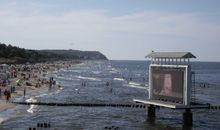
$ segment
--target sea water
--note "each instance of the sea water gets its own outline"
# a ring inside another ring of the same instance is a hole
[[[38,101],[43,102],[90,103],[120,104],[133,103],[133,99],[142,99],[148,97],[148,72],[149,62],[145,61],[89,61],[81,64],[75,65],[69,68],[53,72],[47,75],[49,77],[53,76],[56,81],[61,85],[61,88],[57,88],[45,89],[39,92],[26,96],[26,100],[21,98],[16,100],[24,100],[28,102],[34,102]],[[17,107],[0,113],[1,124],[0,129],[11,130],[9,129],[22,130],[37,127],[37,123],[50,123],[53,130],[101,130],[105,129],[134,130],[158,130],[165,129],[169,130],[182,129],[182,116],[183,110],[173,110],[165,108],[156,110],[156,118],[154,122],[148,122],[146,116],[146,109],[140,108],[108,107],[82,107],[70,106],[66,107],[56,106],[39,106],[35,105],[27,106],[17,105]],[[196,80],[197,84],[196,91],[196,98],[200,101],[216,105],[220,105],[220,85],[220,63],[208,62],[193,62],[192,67],[196,74]],[[200,110],[193,110],[193,130],[212,129],[216,130],[220,128],[220,117],[219,110],[210,110],[202,109]],[[108,81],[109,85],[105,85]],[[203,84],[207,84],[204,88]]]

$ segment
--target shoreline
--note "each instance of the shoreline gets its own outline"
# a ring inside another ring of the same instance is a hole
[[[47,74],[64,68],[68,68],[73,66],[74,65],[82,63],[82,61],[77,61],[74,60],[70,61],[58,61],[51,63],[40,63],[24,65],[25,64],[19,65],[14,65],[17,71],[16,77],[10,78],[7,80],[11,81],[5,86],[0,86],[1,91],[0,102],[0,113],[9,109],[15,108],[16,106],[16,104],[10,102],[14,101],[15,98],[19,98],[24,96],[24,92],[26,96],[27,95],[30,95],[29,94],[38,92],[50,86],[50,82],[48,78],[46,76]],[[9,101],[6,100],[6,96],[4,94],[4,90],[11,91],[11,97]],[[25,68],[28,67],[28,69],[23,69],[21,68]]]

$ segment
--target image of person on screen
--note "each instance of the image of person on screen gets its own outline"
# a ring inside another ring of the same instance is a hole
[[[160,95],[165,96],[172,96],[172,75],[170,74],[166,74],[165,73],[164,78],[163,86],[160,92]]]

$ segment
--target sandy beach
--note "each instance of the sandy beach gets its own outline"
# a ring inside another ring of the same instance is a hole
[[[37,92],[41,90],[46,87],[50,87],[50,79],[46,77],[47,74],[58,70],[62,68],[66,68],[70,67],[75,64],[81,63],[81,61],[55,61],[57,62],[49,63],[43,63],[29,64],[25,64],[13,65],[13,74],[8,79],[6,83],[2,83],[6,81],[3,81],[2,79],[0,89],[1,89],[0,104],[0,112],[4,111],[8,109],[13,108],[16,106],[14,103],[12,103],[15,98],[24,97],[24,93],[26,95]],[[7,95],[6,97],[5,92],[10,92],[10,97],[8,101],[7,99]]]

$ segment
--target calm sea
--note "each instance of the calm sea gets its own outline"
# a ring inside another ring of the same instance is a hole
[[[148,98],[148,88],[146,84],[148,84],[148,70],[149,62],[145,61],[89,61],[84,63],[73,66],[67,69],[62,69],[58,71],[52,72],[47,75],[49,77],[53,76],[56,81],[63,87],[61,89],[57,88],[45,89],[40,92],[29,95],[28,94],[25,100],[28,101],[55,102],[94,103],[104,103],[108,104],[115,103],[121,104],[126,103],[134,103],[133,98]],[[17,107],[0,113],[0,129],[11,130],[23,130],[36,127],[38,123],[42,123],[46,122],[51,124],[51,128],[47,130],[102,130],[106,129],[131,130],[159,130],[163,129],[170,130],[182,129],[182,114],[183,110],[159,109],[156,110],[156,119],[154,123],[146,121],[146,110],[142,108],[105,107],[76,107],[72,106],[66,107],[44,106],[27,106],[17,105]],[[220,63],[210,62],[195,62],[191,64],[196,74],[196,96],[197,100],[215,105],[220,105]],[[216,130],[220,128],[220,110],[202,110],[193,110],[194,122],[192,129],[195,130],[205,130],[209,129]],[[109,86],[105,85],[108,81]],[[24,99],[15,99],[19,101]]]

